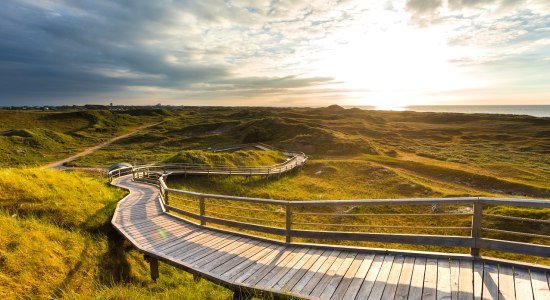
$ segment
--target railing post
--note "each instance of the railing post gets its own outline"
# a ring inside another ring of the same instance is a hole
[[[474,201],[473,210],[472,222],[471,237],[472,237],[474,241],[474,245],[471,249],[471,255],[475,256],[479,256],[479,250],[480,250],[478,245],[479,241],[477,241],[481,238],[482,218],[482,214],[483,206],[480,201],[478,196],[478,199]]]
[[[200,196],[202,197],[199,197],[199,202],[200,224],[201,226],[205,226],[206,224],[206,222],[204,218],[205,214],[205,204],[204,197]]]
[[[167,206],[169,205],[169,191],[166,189],[164,189],[164,200],[166,212],[170,211],[169,210]]]
[[[287,243],[291,243],[291,238],[292,220],[292,208],[288,203],[286,206],[286,237],[285,242]]]

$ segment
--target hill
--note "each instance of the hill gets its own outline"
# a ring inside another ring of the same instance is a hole
[[[141,255],[119,236],[111,226],[110,221],[117,202],[126,192],[109,186],[105,179],[92,174],[33,169],[0,169],[0,297],[7,299],[49,298],[146,299],[157,297],[172,299],[193,299],[197,297],[207,299],[228,299],[232,295],[229,291],[205,281],[196,283],[189,274],[166,265],[161,266],[161,277],[156,285],[150,281],[148,267],[144,263]]]

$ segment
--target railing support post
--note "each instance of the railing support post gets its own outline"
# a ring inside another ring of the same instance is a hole
[[[204,218],[205,214],[205,204],[204,197],[199,197],[199,202],[200,220],[200,224],[201,226],[205,226],[206,224],[206,222]]]
[[[169,205],[169,191],[166,189],[164,189],[164,200],[166,212],[170,211],[169,210],[167,206]]]
[[[292,239],[291,238],[292,220],[292,208],[288,203],[286,206],[286,237],[285,242],[287,243],[291,243]]]
[[[158,271],[159,264],[158,259],[147,255],[145,255],[144,258],[149,264],[150,268],[150,275],[152,280],[156,282],[156,281],[159,277],[159,269]]]
[[[474,241],[474,245],[471,249],[471,255],[475,256],[479,256],[479,250],[480,250],[478,245],[479,241],[478,241],[481,237],[482,218],[482,214],[483,206],[478,198],[474,203],[473,208],[472,224],[471,235]]]

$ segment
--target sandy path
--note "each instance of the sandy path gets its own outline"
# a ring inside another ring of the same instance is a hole
[[[137,128],[130,132],[113,138],[103,143],[90,148],[88,148],[81,152],[67,158],[44,165],[42,168],[47,168],[60,169],[67,168],[63,165],[66,163],[74,160],[78,158],[92,153],[117,141],[123,139],[132,135],[144,129],[163,123],[163,121],[157,123],[145,125]]]

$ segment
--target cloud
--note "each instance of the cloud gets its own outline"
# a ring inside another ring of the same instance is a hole
[[[460,67],[478,65],[516,55],[533,55],[542,49],[539,42],[547,36],[549,4],[544,0],[529,0],[529,7],[520,0],[437,0],[375,1],[348,0],[342,1],[205,0],[199,1],[177,0],[99,0],[95,1],[79,0],[64,1],[50,0],[1,0],[0,5],[0,105],[25,104],[107,102],[118,99],[125,102],[165,99],[183,104],[190,99],[208,100],[250,97],[278,103],[275,96],[285,99],[312,97],[319,99],[345,95],[350,99],[382,76],[371,66],[379,61],[362,56],[356,49],[379,49],[379,43],[393,45],[388,37],[419,41],[434,41],[425,31],[444,32],[433,36],[450,49],[441,60]],[[345,81],[348,72],[333,72],[342,65],[325,63],[344,60],[349,67],[364,65],[363,70],[350,69],[350,74],[364,74],[364,85],[351,90]],[[351,53],[357,57],[334,57],[339,53]],[[460,53],[465,47],[475,53]],[[378,55],[392,52],[382,49]],[[389,66],[376,66],[385,70]]]

